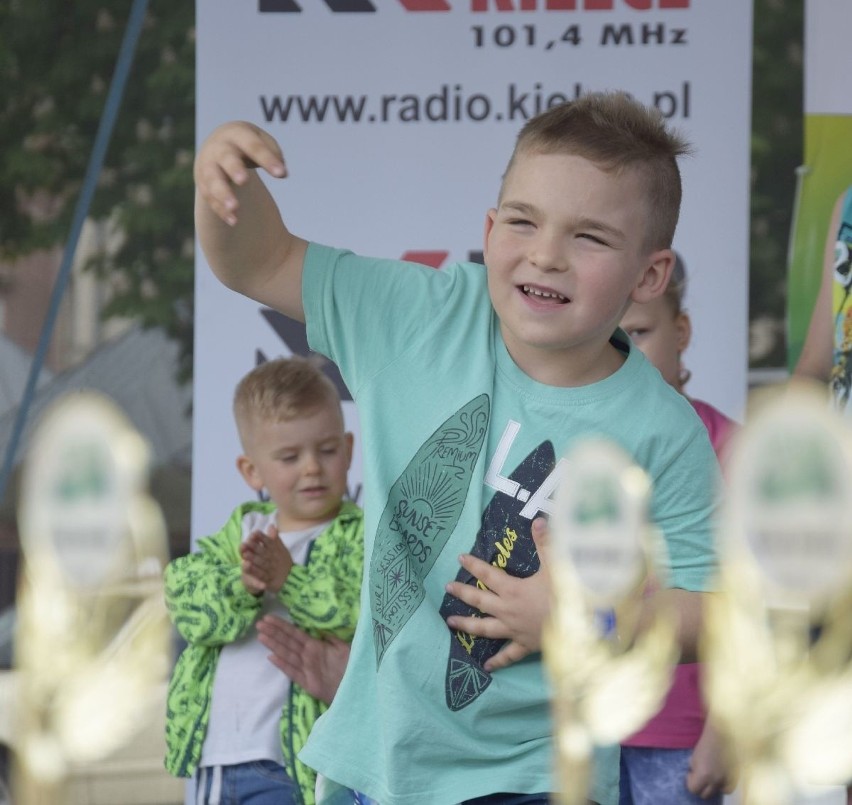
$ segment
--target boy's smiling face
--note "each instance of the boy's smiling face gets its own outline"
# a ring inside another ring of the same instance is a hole
[[[645,245],[646,199],[638,172],[607,173],[585,158],[571,154],[518,153],[504,181],[499,208],[487,213],[484,251],[491,301],[500,320],[502,337],[512,358],[531,378],[553,385],[581,385],[601,379],[616,371],[623,358],[607,343],[631,300],[647,301],[663,293],[674,260],[669,248],[650,253]]]

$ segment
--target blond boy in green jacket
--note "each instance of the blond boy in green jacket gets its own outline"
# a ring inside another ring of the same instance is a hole
[[[295,357],[263,363],[240,381],[235,394],[234,413],[243,449],[236,467],[253,491],[268,493],[269,502],[248,502],[237,507],[221,532],[199,540],[196,552],[173,560],[165,570],[165,600],[176,630],[188,644],[178,659],[169,687],[166,726],[166,768],[176,776],[195,776],[199,802],[217,803],[224,789],[279,805],[314,805],[315,774],[295,757],[327,704],[313,697],[290,680],[267,659],[268,651],[257,639],[255,624],[265,614],[288,618],[312,634],[351,640],[357,619],[363,560],[363,516],[359,507],[343,500],[352,452],[352,434],[345,432],[339,396],[333,384],[311,362]]]

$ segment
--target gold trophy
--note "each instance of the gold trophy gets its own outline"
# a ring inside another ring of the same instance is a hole
[[[62,399],[50,409],[37,428],[25,466],[19,514],[19,528],[24,559],[19,583],[14,661],[16,678],[13,781],[14,805],[56,805],[64,801],[63,782],[71,766],[102,758],[126,741],[146,719],[154,689],[168,674],[170,629],[162,597],[162,572],[168,557],[164,523],[158,506],[145,492],[149,459],[147,446],[112,402],[95,393],[78,393]]]
[[[846,421],[827,407],[824,395],[796,386],[762,405],[736,438],[728,467],[729,488],[720,527],[721,591],[706,608],[702,649],[709,714],[727,739],[731,755],[740,763],[742,801],[748,805],[783,805],[814,785],[845,784],[852,776],[852,510],[849,482],[852,475],[852,434]]]
[[[666,563],[664,544],[648,523],[651,486],[648,476],[618,447],[610,442],[596,439],[583,441],[563,459],[564,473],[557,491],[550,520],[551,548],[549,562],[553,598],[550,618],[543,631],[543,655],[553,687],[556,758],[562,805],[586,804],[593,746],[616,744],[637,730],[660,708],[666,695],[679,654],[675,613],[659,608],[646,628],[638,632],[638,613],[647,590],[659,582]]]

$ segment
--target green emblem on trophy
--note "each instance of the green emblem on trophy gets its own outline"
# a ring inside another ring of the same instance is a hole
[[[112,402],[101,396],[83,392],[58,401],[39,424],[26,459],[19,510],[19,528],[24,558],[18,593],[15,656],[17,686],[15,722],[13,786],[17,805],[54,805],[63,801],[63,782],[71,766],[101,758],[128,740],[145,720],[154,688],[168,673],[170,629],[162,597],[162,573],[167,557],[165,529],[159,508],[145,492],[148,468],[148,447]]]
[[[814,785],[845,784],[852,776],[852,742],[848,739],[852,718],[852,536],[852,507],[847,489],[852,470],[852,434],[846,421],[829,409],[823,395],[792,387],[759,408],[738,436],[730,456],[727,497],[720,529],[721,589],[706,608],[703,655],[709,714],[727,739],[731,753],[740,763],[742,801],[748,805],[783,805]]]
[[[643,593],[658,580],[662,546],[647,522],[651,486],[646,474],[617,446],[604,440],[586,440],[563,459],[564,473],[557,491],[550,521],[553,604],[543,635],[544,660],[553,684],[558,777],[563,805],[586,804],[593,745],[614,744],[636,731],[662,705],[678,655],[674,614],[661,609],[642,633],[637,633],[637,614]]]

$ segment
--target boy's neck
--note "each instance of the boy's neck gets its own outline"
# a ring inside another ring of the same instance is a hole
[[[609,341],[585,349],[574,349],[569,352],[537,352],[526,355],[516,355],[510,347],[506,345],[510,355],[518,367],[533,380],[544,385],[559,387],[581,387],[603,380],[615,373],[625,362],[626,356]]]
[[[320,526],[325,525],[332,521],[340,514],[344,502],[342,499],[338,506],[317,518],[305,519],[291,516],[278,505],[276,515],[276,526],[281,533],[291,533],[307,531]]]

